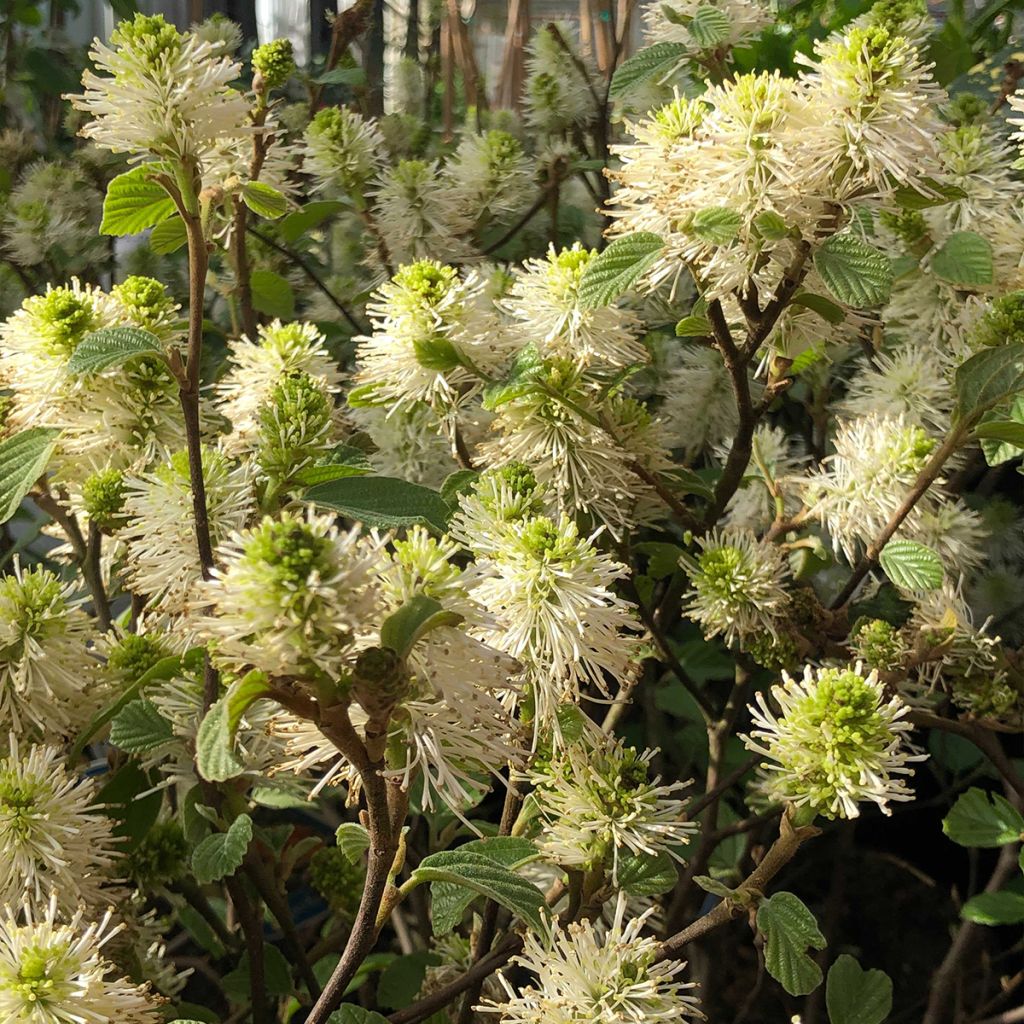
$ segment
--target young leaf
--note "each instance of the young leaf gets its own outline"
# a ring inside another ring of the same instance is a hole
[[[327,1024],[388,1024],[387,1018],[378,1013],[354,1004],[344,1004],[327,1018]]]
[[[691,230],[699,237],[715,245],[725,245],[735,238],[742,223],[742,218],[739,213],[724,207],[713,207],[700,210],[695,215],[691,224]]]
[[[962,418],[970,419],[990,409],[1002,401],[1024,390],[1024,343],[1014,343],[983,350],[970,357],[956,369],[954,381],[957,397],[957,407]]]
[[[153,171],[153,166],[144,164],[113,178],[108,186],[103,205],[103,216],[99,230],[101,234],[120,236],[137,234],[159,223],[176,212],[174,202],[162,186],[148,177]]]
[[[686,58],[690,49],[682,43],[660,42],[640,50],[620,65],[613,75],[609,94],[614,98],[619,98],[635,85],[670,74]]]
[[[832,295],[845,305],[857,307],[869,307],[881,305],[888,300],[893,280],[893,269],[890,261],[885,254],[850,234],[838,234],[830,237],[814,254],[814,264]]]
[[[703,316],[690,314],[678,322],[675,329],[675,336],[680,337],[707,337],[711,335],[713,327],[710,320]]]
[[[209,782],[223,781],[237,776],[245,767],[235,751],[235,736],[244,712],[270,689],[269,683],[264,673],[254,670],[233,682],[225,694],[210,708],[199,727],[196,740],[196,764],[201,776]]]
[[[200,884],[207,884],[232,875],[242,863],[253,835],[253,825],[248,815],[242,814],[233,821],[226,832],[217,832],[206,837],[194,849],[191,860],[192,870],[196,881]]]
[[[777,213],[769,210],[758,214],[754,219],[754,226],[763,238],[769,241],[778,241],[784,238],[789,234],[789,230],[784,219]]]
[[[765,936],[765,965],[769,974],[777,980],[790,995],[807,995],[821,983],[822,974],[818,965],[808,954],[807,949],[822,950],[825,946],[825,939],[818,927],[813,915],[797,896],[788,892],[779,892],[762,901],[757,912],[756,919],[758,930]]]
[[[661,895],[676,886],[679,876],[677,864],[668,853],[662,852],[655,856],[642,854],[638,855],[626,854],[620,855],[617,877],[618,886],[629,894],[637,897]]]
[[[431,917],[434,934],[440,936],[448,933],[459,923],[465,911],[481,891],[469,886],[457,878],[433,880],[431,887]],[[517,837],[494,837],[469,842],[451,852],[473,858],[481,858],[491,863],[493,867],[511,873],[517,868],[537,859],[538,853],[531,841]]]
[[[253,305],[256,310],[269,316],[285,320],[295,318],[295,299],[292,287],[283,276],[268,270],[254,270],[250,277]]]
[[[453,510],[458,508],[460,495],[469,492],[474,484],[479,478],[479,472],[468,469],[459,469],[448,475],[443,482],[440,491],[442,497]]]
[[[284,217],[278,226],[281,236],[285,242],[290,244],[295,242],[307,232],[317,228],[327,220],[346,208],[346,203],[334,200],[308,202],[300,209]]]
[[[696,10],[689,25],[689,32],[691,36],[701,49],[708,50],[717,48],[728,36],[730,29],[730,23],[728,15],[721,9],[710,4],[701,4]]]
[[[142,753],[155,749],[174,737],[171,724],[151,701],[144,699],[136,699],[127,704],[113,720],[110,735],[110,743],[127,753]]]
[[[535,380],[544,367],[544,362],[536,346],[532,342],[519,351],[513,362],[509,375],[505,380],[486,387],[483,393],[482,405],[486,410],[493,411],[503,404],[529,394],[535,387]]]
[[[980,893],[967,901],[961,909],[961,918],[975,923],[990,926],[1024,924],[1024,894],[1010,889],[1000,891]]]
[[[936,589],[942,585],[944,571],[940,556],[929,547],[911,540],[895,539],[887,543],[881,553],[879,560],[881,566],[895,586],[911,592],[920,592]]]
[[[655,262],[663,249],[664,243],[660,236],[647,232],[640,232],[615,239],[609,246],[587,265],[579,285],[578,296],[579,306],[584,309],[606,306],[633,286]]]
[[[944,205],[967,197],[967,193],[955,185],[939,182],[932,178],[928,177],[922,179],[922,184],[928,191],[923,192],[911,187],[902,187],[895,190],[893,197],[898,205],[904,209],[918,211]]]
[[[352,822],[344,822],[336,829],[336,842],[343,854],[350,863],[357,864],[363,855],[369,847],[369,835],[365,826]]]
[[[1000,448],[1005,447],[1011,450],[998,459],[1000,463],[1016,456],[1024,447],[1024,422],[994,420],[980,423],[973,432],[974,437],[980,440],[991,440],[999,443]],[[987,458],[987,462],[991,465],[998,464],[993,459]]]
[[[931,258],[931,270],[936,276],[950,283],[971,287],[991,284],[993,279],[993,260],[991,244],[981,235],[967,230],[951,234],[941,248]]]
[[[270,220],[274,220],[282,216],[287,212],[288,206],[287,198],[277,189],[267,184],[256,181],[252,181],[245,184],[242,188],[241,193],[243,201],[248,208],[258,216]]]
[[[943,832],[952,840],[960,845],[968,847],[999,847],[1024,837],[1024,817],[1001,795],[987,792],[977,787],[972,787],[960,796],[943,822]]]
[[[826,1004],[831,1024],[883,1024],[892,1009],[892,981],[884,971],[873,969],[864,971],[855,958],[847,954],[841,954],[829,970],[826,981]]]
[[[67,365],[67,372],[75,376],[93,373],[121,364],[139,355],[162,353],[163,349],[159,339],[149,331],[131,327],[114,327],[96,331],[85,336],[76,348]]]
[[[424,594],[417,594],[384,620],[380,628],[380,637],[381,645],[394,651],[403,659],[408,656],[416,642],[433,629],[443,626],[451,626],[458,625],[464,617],[456,613],[445,610],[437,600]]]
[[[389,527],[425,524],[444,531],[451,510],[437,491],[396,478],[380,476],[361,476],[335,480],[314,486],[304,493],[304,500],[332,509],[352,519],[360,521],[369,526]]]
[[[60,431],[54,428],[34,427],[11,436],[0,442],[0,523],[6,522],[14,516],[22,500],[44,472],[50,460]]]
[[[824,296],[813,293],[801,291],[792,300],[794,305],[802,306],[814,312],[828,323],[835,325],[844,322],[846,315],[845,310]]]

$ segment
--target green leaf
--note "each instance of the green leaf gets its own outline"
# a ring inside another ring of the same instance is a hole
[[[285,278],[278,274],[268,270],[259,269],[252,272],[250,279],[253,306],[256,310],[269,316],[285,320],[295,318],[295,297],[291,286]]]
[[[354,1004],[343,1004],[340,1008],[332,1013],[328,1019],[328,1024],[388,1024],[387,1018],[378,1013]]]
[[[1024,924],[1024,894],[1011,890],[1002,891],[981,893],[967,901],[961,909],[961,918],[975,923],[990,926]]]
[[[695,214],[691,223],[691,231],[702,239],[716,245],[723,245],[732,241],[736,236],[742,223],[742,218],[740,214],[725,207],[711,207],[699,211]]]
[[[659,236],[648,232],[640,232],[615,239],[609,246],[587,265],[580,282],[578,293],[578,303],[581,309],[595,308],[606,306],[633,286],[655,262],[664,248],[664,242]]]
[[[162,221],[153,227],[149,237],[149,247],[155,253],[161,255],[171,254],[187,244],[187,231],[184,223],[180,216],[174,215]]]
[[[305,492],[304,500],[326,507],[367,525],[384,528],[425,524],[444,531],[451,510],[437,491],[396,478],[381,476],[361,476],[342,479],[316,485]]]
[[[919,211],[947,204],[954,201],[966,198],[967,194],[964,190],[954,185],[939,182],[932,178],[926,176],[922,181],[922,185],[927,189],[928,193],[909,187],[901,187],[894,190],[893,197],[898,205],[904,209],[915,211]]]
[[[730,30],[730,21],[728,15],[718,7],[702,3],[696,10],[689,25],[689,32],[691,36],[700,47],[705,50],[715,49],[728,37]]]
[[[675,327],[675,336],[680,337],[709,337],[712,333],[713,328],[710,320],[703,316],[691,314],[680,320]]]
[[[316,462],[297,471],[293,477],[294,482],[301,486],[308,487],[347,477],[364,475],[372,471],[366,452],[361,449],[346,445],[341,445],[320,458]]]
[[[176,212],[174,202],[162,186],[149,178],[155,167],[143,164],[114,178],[108,186],[103,205],[103,216],[99,230],[101,234],[120,236],[137,234],[161,222]]]
[[[886,973],[880,970],[863,970],[855,958],[847,954],[841,954],[829,970],[826,982],[826,1004],[831,1024],[883,1024],[892,1009],[892,981]]]
[[[993,279],[993,260],[991,244],[982,235],[968,231],[961,231],[950,235],[943,245],[931,258],[931,270],[938,277],[950,283],[971,287],[991,284]]]
[[[120,694],[109,704],[96,713],[85,728],[79,734],[69,752],[68,757],[69,763],[74,763],[91,740],[103,726],[114,719],[151,681],[172,679],[181,669],[182,658],[178,656],[170,656],[160,660],[146,672],[122,690]]]
[[[1002,406],[985,415],[975,429],[972,436],[980,441],[987,465],[995,466],[1020,456],[1024,450],[1024,396],[1017,396],[1008,407]]]
[[[458,507],[460,494],[468,493],[479,478],[479,472],[468,469],[461,469],[453,472],[446,477],[442,484],[440,491],[442,497],[450,507],[454,509]]]
[[[209,782],[223,781],[237,776],[245,767],[235,750],[235,736],[241,720],[248,707],[265,695],[270,688],[266,675],[258,670],[253,670],[232,683],[225,694],[209,710],[200,725],[196,740],[196,764],[200,775]]]
[[[529,343],[516,355],[508,376],[505,380],[485,388],[482,398],[483,407],[490,412],[502,405],[531,393],[536,387],[536,378],[544,368],[544,362],[536,345]]]
[[[433,880],[431,887],[431,917],[434,934],[440,936],[448,933],[459,923],[465,911],[481,891],[455,877]],[[537,859],[539,855],[533,843],[526,839],[515,837],[494,837],[469,842],[448,854],[458,854],[487,861],[494,867],[510,873],[520,867]]]
[[[241,194],[243,201],[248,208],[258,216],[270,220],[278,219],[286,213],[288,208],[288,201],[284,194],[277,189],[267,184],[256,181],[250,181],[242,187]]]
[[[435,966],[442,962],[441,954],[428,950],[419,950],[400,957],[387,965],[381,973],[377,988],[377,1004],[391,1010],[401,1009],[411,1004],[419,992],[429,966]]]
[[[680,567],[679,559],[685,553],[684,549],[677,545],[665,542],[651,541],[647,541],[634,544],[634,550],[649,557],[647,574],[657,581],[672,576]]]
[[[173,738],[173,730],[171,724],[160,712],[156,705],[146,699],[136,699],[127,704],[113,720],[111,728],[110,741],[113,745],[128,753],[142,753],[155,749]]]
[[[619,98],[635,85],[668,75],[682,62],[686,60],[689,54],[689,48],[682,43],[660,42],[640,50],[620,65],[613,75],[609,94],[614,98]]]
[[[890,261],[885,254],[850,234],[834,234],[814,253],[814,264],[832,295],[842,303],[856,307],[868,307],[881,305],[888,300],[893,280],[893,269]]]
[[[802,306],[814,312],[828,323],[835,325],[844,322],[847,313],[839,306],[824,296],[813,293],[803,291],[795,295],[792,301],[794,305]]]
[[[278,229],[282,238],[289,244],[293,243],[303,236],[306,232],[313,230],[338,213],[347,208],[345,203],[333,200],[309,202],[298,210],[285,216],[280,222]]]
[[[676,885],[679,876],[677,864],[668,853],[662,852],[655,856],[625,854],[620,856],[617,874],[617,885],[627,893],[634,896],[657,896],[670,890]]]
[[[349,86],[354,88],[363,86],[367,82],[364,68],[356,66],[344,66],[334,68],[322,74],[315,79],[315,83],[326,85],[340,84]]]
[[[1015,395],[1024,389],[1024,344],[1016,343],[992,348],[987,348],[973,355],[958,367],[955,373],[955,383],[958,410],[962,418],[970,419],[986,411],[1005,399]]]
[[[159,339],[149,331],[131,327],[114,327],[96,331],[85,336],[76,348],[67,365],[67,372],[75,376],[93,373],[121,364],[137,356],[149,354],[162,354],[163,349]]]
[[[96,794],[94,804],[108,817],[117,822],[113,829],[113,834],[124,839],[122,849],[126,852],[137,848],[158,818],[163,801],[163,791],[154,775],[144,771],[133,761],[128,761],[108,780]]]
[[[54,428],[35,427],[15,434],[0,442],[0,523],[6,522],[12,518],[20,506],[21,502],[45,471],[54,450],[60,431]]]
[[[413,340],[413,346],[416,359],[420,366],[439,372],[444,372],[454,369],[461,364],[461,356],[452,342],[440,335],[430,336]]]
[[[232,875],[242,863],[252,838],[253,828],[252,822],[248,815],[242,814],[233,821],[226,832],[218,832],[208,836],[195,847],[191,860],[192,870],[196,881],[200,884],[207,884]]]
[[[762,901],[756,915],[757,927],[765,938],[765,967],[790,995],[807,995],[821,983],[822,973],[817,964],[807,953],[807,949],[822,950],[825,946],[825,940],[812,913],[793,893],[779,892]]]
[[[1018,449],[1024,449],[1024,423],[1013,421],[989,421],[978,424],[973,433],[976,439],[990,439],[995,440]]]
[[[957,844],[968,847],[999,847],[1024,837],[1024,817],[1001,795],[973,787],[960,796],[943,822],[943,832]]]
[[[267,994],[275,996],[284,996],[292,994],[293,986],[290,967],[287,960],[277,947],[265,942],[263,946],[264,977]],[[224,975],[221,982],[222,988],[233,1002],[244,1003],[251,995],[251,974],[249,954],[244,952],[236,968]]]
[[[364,853],[368,850],[370,841],[367,829],[362,825],[352,822],[344,822],[336,829],[336,841],[343,854],[350,863],[355,864],[360,861]]]
[[[789,235],[789,229],[784,219],[777,213],[769,210],[756,215],[753,222],[755,227],[762,237],[769,241],[777,241],[781,240]]]
[[[944,575],[944,569],[939,555],[929,547],[911,540],[894,539],[889,541],[882,550],[879,560],[881,566],[895,586],[910,592],[921,592],[935,589],[941,586]]]
[[[380,628],[381,646],[395,651],[403,660],[410,653],[416,642],[433,629],[444,626],[456,626],[463,620],[463,616],[447,610],[435,599],[424,594],[417,594],[403,604],[400,608],[385,619]]]

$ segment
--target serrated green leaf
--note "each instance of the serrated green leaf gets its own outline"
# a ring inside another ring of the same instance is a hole
[[[318,84],[329,85],[341,84],[355,88],[363,86],[366,82],[365,70],[358,66],[344,66],[334,68],[318,76],[315,80]]]
[[[793,304],[809,309],[830,324],[836,325],[843,322],[846,317],[846,312],[839,306],[824,296],[818,294],[802,291],[792,298]]]
[[[654,263],[664,248],[664,242],[659,236],[648,232],[640,232],[615,239],[609,246],[587,265],[578,288],[578,303],[581,309],[597,308],[608,305],[634,285]]]
[[[400,608],[385,619],[380,628],[380,640],[383,647],[392,649],[403,659],[407,657],[416,643],[431,630],[444,626],[456,626],[463,620],[463,616],[447,610],[435,599],[424,594],[417,594],[404,603]]]
[[[675,333],[676,337],[710,337],[713,329],[710,320],[703,316],[696,316],[691,314],[683,318],[676,324]]]
[[[67,373],[77,376],[97,372],[123,363],[140,355],[160,354],[163,350],[159,338],[148,331],[131,327],[115,327],[100,330],[86,335],[76,348],[67,365]]]
[[[1017,397],[1009,414],[1013,417],[1008,420],[996,415],[982,420],[973,431],[973,437],[981,442],[981,447],[988,465],[994,466],[1018,457],[1024,452],[1024,398]]]
[[[290,968],[288,962],[278,948],[268,943],[263,944],[264,982],[267,994],[275,996],[286,996],[292,993],[293,987]],[[250,962],[248,952],[244,952],[235,969],[225,974],[221,981],[221,986],[230,999],[238,1003],[244,1002],[251,994]]]
[[[127,704],[114,718],[111,726],[110,743],[127,753],[141,753],[153,750],[173,738],[173,730],[171,724],[160,712],[156,705],[145,699],[136,699]]]
[[[313,230],[338,213],[346,209],[346,203],[334,200],[325,200],[307,203],[300,209],[285,216],[278,225],[278,229],[282,238],[289,244],[293,243],[303,236],[306,232]]]
[[[241,866],[253,834],[253,825],[248,815],[242,814],[233,821],[226,832],[218,832],[208,836],[195,847],[191,859],[192,871],[198,884],[207,884],[230,876]]]
[[[440,936],[448,933],[459,923],[465,911],[480,892],[454,879],[433,881],[431,887],[431,917],[434,934]],[[517,837],[492,837],[467,843],[455,850],[470,856],[482,857],[502,869],[512,871],[537,859],[539,855],[532,841]]]
[[[12,518],[20,506],[21,502],[45,471],[54,450],[60,429],[35,427],[13,435],[0,442],[0,523],[6,522]]]
[[[610,94],[613,98],[619,98],[630,90],[634,85],[658,79],[671,73],[689,54],[689,48],[682,43],[660,42],[640,50],[621,64],[616,70],[612,79]]]
[[[420,366],[439,372],[445,372],[453,369],[461,365],[461,358],[458,351],[451,341],[441,335],[430,336],[413,340],[413,346],[416,359]]]
[[[961,915],[964,920],[988,926],[1013,925],[1024,923],[1024,894],[1011,890],[980,893],[966,902],[961,910]]]
[[[256,310],[269,316],[285,320],[293,319],[295,314],[295,299],[292,287],[284,277],[272,271],[261,269],[252,272],[250,279],[253,306]]]
[[[1014,343],[980,351],[961,364],[955,372],[955,384],[958,410],[962,418],[969,419],[990,409],[1004,400],[1024,390],[1024,344]]]
[[[647,555],[649,559],[647,574],[657,581],[672,576],[680,567],[679,559],[685,553],[683,548],[675,544],[655,541],[645,541],[634,544],[634,550],[641,554]]]
[[[999,847],[1024,837],[1024,817],[1003,797],[996,793],[989,793],[977,787],[973,787],[960,796],[942,823],[943,831],[950,839],[960,845],[968,847]]]
[[[536,345],[531,343],[520,350],[514,359],[508,376],[502,381],[485,388],[482,398],[482,406],[489,411],[494,411],[502,405],[531,393],[536,387],[536,379],[546,365]]]
[[[944,571],[941,559],[935,551],[924,545],[912,540],[895,539],[889,541],[882,550],[879,560],[881,566],[895,586],[907,591],[917,593],[936,589],[941,586],[944,576]]]
[[[753,222],[756,229],[763,238],[769,241],[777,241],[781,240],[789,235],[789,229],[784,219],[777,213],[769,210],[756,215]]]
[[[883,1024],[892,1009],[892,981],[886,973],[878,969],[863,970],[855,958],[846,954],[841,954],[829,970],[826,981],[826,1004],[831,1024]]]
[[[691,36],[701,49],[708,50],[714,49],[721,45],[728,36],[730,31],[730,20],[725,11],[709,4],[702,4],[695,11],[688,27]]]
[[[243,186],[241,192],[242,199],[246,206],[258,216],[268,220],[278,219],[286,213],[288,208],[288,201],[284,194],[277,189],[263,182],[251,181]]]
[[[445,530],[451,510],[437,491],[396,478],[369,476],[351,477],[317,485],[304,492],[304,500],[333,510],[367,525],[384,528],[425,524],[441,531]]]
[[[954,201],[966,198],[967,194],[964,190],[954,185],[940,182],[926,176],[921,183],[927,191],[923,192],[911,187],[901,187],[896,189],[893,194],[894,200],[901,208],[914,211],[919,211],[947,204]]]
[[[691,223],[691,231],[699,237],[715,245],[723,245],[732,241],[736,236],[742,223],[742,218],[740,214],[725,207],[711,207],[699,211],[695,214]]]
[[[617,885],[628,894],[639,897],[660,895],[672,889],[677,883],[679,876],[677,864],[668,853],[662,852],[655,856],[624,854],[620,855],[616,877]]]
[[[931,259],[931,271],[938,277],[950,283],[968,287],[983,286],[993,283],[993,260],[991,244],[982,236],[974,232],[962,231],[951,234]]]
[[[104,200],[102,221],[99,230],[101,234],[120,236],[137,234],[159,223],[176,212],[174,202],[161,185],[149,178],[154,169],[152,165],[143,164],[112,179],[108,186]]]
[[[363,855],[368,850],[370,841],[367,829],[362,825],[352,822],[344,822],[336,829],[336,843],[343,854],[350,863],[355,864],[359,862]]]
[[[807,953],[807,949],[822,950],[825,946],[825,940],[813,915],[797,896],[788,892],[779,892],[760,903],[756,916],[757,926],[765,939],[765,966],[771,976],[777,980],[790,995],[807,995],[822,982],[822,974],[818,965]]]
[[[173,253],[187,244],[187,231],[184,223],[180,216],[174,215],[154,225],[149,237],[149,248],[158,255],[165,255]]]
[[[832,295],[842,303],[853,307],[869,307],[881,305],[888,300],[893,280],[892,264],[885,254],[850,234],[837,234],[829,238],[814,254],[814,264]]]
[[[235,749],[235,738],[238,727],[246,710],[269,691],[270,685],[265,674],[254,669],[232,683],[225,694],[210,708],[199,727],[196,740],[196,764],[200,775],[209,782],[220,782],[237,776],[245,768]]]
[[[373,471],[365,451],[345,444],[340,446],[321,457],[314,464],[302,468],[293,475],[293,483],[306,487],[310,487],[345,477],[365,475]]]

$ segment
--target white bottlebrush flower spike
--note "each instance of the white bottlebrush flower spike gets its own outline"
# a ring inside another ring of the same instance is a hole
[[[0,1020],[30,1024],[109,1024],[115,1020],[124,1024],[158,1024],[163,1018],[159,1000],[144,986],[138,986],[113,972],[105,948],[118,932],[109,912],[96,923],[87,923],[81,909],[65,921],[59,918],[55,900],[48,908],[26,912],[23,922],[9,906],[0,915]]]
[[[96,794],[90,781],[76,779],[65,767],[60,748],[53,746],[20,747],[15,735],[9,736],[9,754],[0,760],[0,845],[5,853],[0,871],[0,903],[14,907],[26,900],[29,906],[44,907],[51,893],[61,910],[72,913],[81,902],[95,910],[101,910],[104,884],[109,884],[116,873],[116,843],[111,833],[113,821],[92,805]]]
[[[95,39],[90,56],[99,74],[88,70],[83,74],[84,94],[71,97],[73,105],[93,118],[82,129],[82,134],[101,146],[139,158],[152,157],[195,164],[220,140],[252,131],[246,127],[247,101],[230,84],[239,77],[241,67],[223,54],[221,48],[192,32],[182,34],[159,15],[136,15],[132,22],[122,22],[111,36],[112,48]]]
[[[783,684],[772,687],[770,699],[760,692],[750,710],[754,725],[745,741],[748,748],[766,759],[761,765],[762,785],[769,798],[789,802],[800,810],[830,818],[853,818],[860,814],[859,803],[872,802],[885,814],[890,813],[889,803],[910,800],[914,794],[905,780],[914,773],[909,764],[925,759],[909,743],[907,735],[913,727],[905,720],[910,708],[897,697],[888,697],[876,671],[865,676],[859,663],[851,669],[806,667],[802,678],[796,681],[783,672]]]
[[[611,927],[606,930],[591,920],[570,924],[564,929],[554,927],[549,937],[528,932],[523,953],[513,960],[536,976],[536,980],[517,991],[503,978],[507,997],[500,1003],[485,1004],[478,1009],[497,1014],[509,1024],[573,1024],[584,1020],[598,1024],[642,1024],[703,1018],[697,998],[688,991],[695,986],[678,979],[686,964],[676,960],[658,960],[658,942],[642,934],[649,912],[626,922],[626,897],[620,893]]]
[[[528,775],[543,824],[539,845],[544,855],[555,863],[584,870],[609,865],[615,881],[626,857],[654,856],[664,852],[681,861],[679,847],[688,844],[698,825],[684,820],[685,802],[674,795],[687,785],[681,782],[663,783],[659,777],[650,778],[653,750],[641,752],[618,741],[602,739],[595,743],[585,738],[554,755],[549,763]]]

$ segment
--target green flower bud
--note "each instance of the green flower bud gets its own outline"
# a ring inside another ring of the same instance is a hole
[[[102,530],[113,531],[123,520],[122,512],[125,500],[125,484],[123,471],[115,468],[109,468],[92,474],[85,481],[82,492],[84,508],[90,519]]]
[[[894,671],[901,666],[907,653],[906,645],[897,628],[882,619],[863,619],[855,623],[850,635],[850,646],[857,658],[862,660],[870,667],[885,671]]]
[[[336,847],[324,847],[316,852],[311,859],[309,867],[309,881],[334,911],[348,917],[353,916],[358,906],[364,879],[364,872],[360,865],[351,863],[342,850]]]
[[[167,884],[184,875],[188,859],[189,847],[180,825],[173,820],[157,821],[127,855],[127,873],[141,885]]]
[[[1018,290],[1007,294],[993,301],[991,305],[974,329],[973,340],[976,347],[991,347],[1024,342],[1024,290]]]
[[[154,636],[150,634],[125,633],[114,647],[109,652],[107,658],[107,667],[128,683],[135,681],[147,672],[158,662],[170,654],[169,650]]]
[[[254,74],[262,80],[262,86],[266,91],[281,88],[296,69],[292,42],[287,39],[277,39],[255,48],[252,55],[252,66]],[[262,91],[258,86],[256,91]]]

